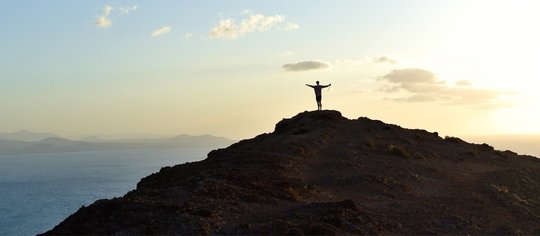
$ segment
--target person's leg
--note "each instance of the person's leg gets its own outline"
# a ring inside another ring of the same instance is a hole
[[[316,96],[318,110],[321,110],[322,108],[321,100],[321,96]]]

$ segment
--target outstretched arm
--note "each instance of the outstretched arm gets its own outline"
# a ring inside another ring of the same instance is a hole
[[[324,88],[332,86],[331,85],[330,83],[329,85],[324,85],[320,87]]]
[[[307,84],[304,85],[311,87],[312,89],[314,86]]]

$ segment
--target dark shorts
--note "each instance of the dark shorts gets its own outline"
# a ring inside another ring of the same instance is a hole
[[[318,95],[320,96],[316,96],[316,101],[319,102],[321,101],[322,96]]]

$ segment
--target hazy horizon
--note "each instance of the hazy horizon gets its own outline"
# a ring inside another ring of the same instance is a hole
[[[333,87],[323,90],[323,109],[339,110],[344,116],[353,119],[363,116],[408,128],[417,128],[457,137],[491,135],[540,134],[540,96],[537,92],[539,73],[537,63],[540,59],[540,30],[536,25],[540,18],[536,11],[540,5],[537,1],[423,1],[299,1],[282,1],[262,2],[228,1],[226,5],[192,1],[171,2],[159,1],[147,2],[132,0],[77,2],[63,0],[52,3],[8,1],[0,11],[0,25],[4,31],[1,41],[0,102],[0,130],[10,132],[25,129],[37,132],[50,132],[69,138],[109,134],[197,135],[208,134],[237,140],[272,131],[278,121],[316,107],[312,90],[304,85],[320,81]]]
[[[9,132],[0,130],[0,140],[6,136],[10,136],[17,135],[24,136],[27,132],[30,136],[34,135],[38,135],[45,138],[50,137],[55,137],[64,138],[72,140],[80,140],[88,138],[98,138],[106,140],[138,139],[161,139],[172,138],[180,135],[199,136],[203,136],[208,135],[216,137],[222,137],[209,134],[189,134],[180,132],[180,133],[171,134],[143,133],[117,133],[85,134],[74,136],[69,136],[47,131],[36,131],[25,129],[20,129],[18,130]],[[30,139],[33,141],[39,141],[42,139],[30,138],[15,138],[9,137],[3,139],[8,140],[13,140],[24,141]]]
[[[467,142],[478,144],[486,143],[501,151],[508,150],[515,152],[521,155],[530,155],[540,157],[540,134],[485,134],[481,135],[471,135],[457,136]],[[116,134],[86,135],[78,137],[67,137],[49,132],[42,132],[57,135],[61,138],[67,138],[73,140],[83,140],[89,137],[96,136],[106,141],[118,141],[132,139],[162,139],[171,138],[180,135],[198,136],[209,135],[215,137],[221,137],[210,134],[197,135],[185,134],[185,133],[173,135],[159,134]],[[232,142],[237,141],[241,139],[232,139],[228,137],[222,137],[228,139]],[[451,136],[453,135],[439,133],[440,137]],[[405,128],[416,129],[415,127],[403,127]],[[5,139],[8,140],[23,140],[21,139]],[[254,137],[244,137],[243,139],[248,139]],[[427,130],[431,132],[438,132],[433,130]],[[7,132],[0,131],[0,134]],[[269,130],[266,132],[270,132],[273,130]],[[27,130],[19,130],[22,131],[29,131]],[[0,142],[2,139],[0,135],[0,137]]]
[[[253,136],[240,137],[240,139],[234,139],[230,137],[217,135],[210,133],[203,133],[193,134],[179,131],[178,133],[131,133],[127,132],[111,133],[92,133],[76,135],[74,136],[66,135],[45,130],[40,130],[38,131],[26,129],[18,129],[11,131],[0,130],[0,134],[12,134],[20,132],[27,132],[41,134],[49,134],[63,138],[78,140],[94,136],[104,139],[118,140],[125,139],[135,139],[139,138],[144,139],[158,139],[175,137],[179,135],[200,136],[208,135],[217,137],[221,137],[233,140],[247,139],[252,138],[262,133],[267,133],[272,132],[274,127],[272,126],[267,130],[263,130],[261,133],[253,134]],[[431,132],[438,132],[441,137],[448,136],[454,136],[462,138],[481,138],[486,137],[490,138],[511,137],[517,137],[521,139],[534,138],[540,137],[540,133],[494,133],[476,134],[474,133],[462,135],[456,135],[453,133],[442,133],[437,130],[431,130],[420,127],[411,127],[403,126],[398,123],[392,123],[381,120],[386,123],[398,125],[408,129],[422,129]],[[282,119],[292,118],[295,115],[290,115],[292,116],[279,118],[273,125],[277,123]],[[349,119],[355,119],[360,117],[345,117]],[[367,118],[374,119],[371,116]]]

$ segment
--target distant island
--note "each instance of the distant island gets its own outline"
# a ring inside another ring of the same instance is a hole
[[[438,133],[417,129],[408,129],[368,118],[348,119],[336,111],[303,112],[277,123],[274,131],[210,152],[205,160],[162,168],[159,172],[143,178],[134,190],[119,198],[98,201],[88,206],[83,206],[45,235],[540,235],[540,159],[532,156],[519,155],[511,151],[499,151],[487,144],[472,144],[455,137],[440,137]]]
[[[163,149],[182,148],[227,146],[235,141],[222,137],[218,137],[210,135],[201,135],[197,136],[187,135],[180,135],[168,138],[128,139],[117,139],[113,140],[107,139],[103,139],[97,136],[89,136],[79,140],[74,140],[63,138],[51,133],[35,133],[25,130],[12,133],[0,133],[0,155],[30,154],[45,153],[79,152],[96,151],[121,150],[142,149]]]

